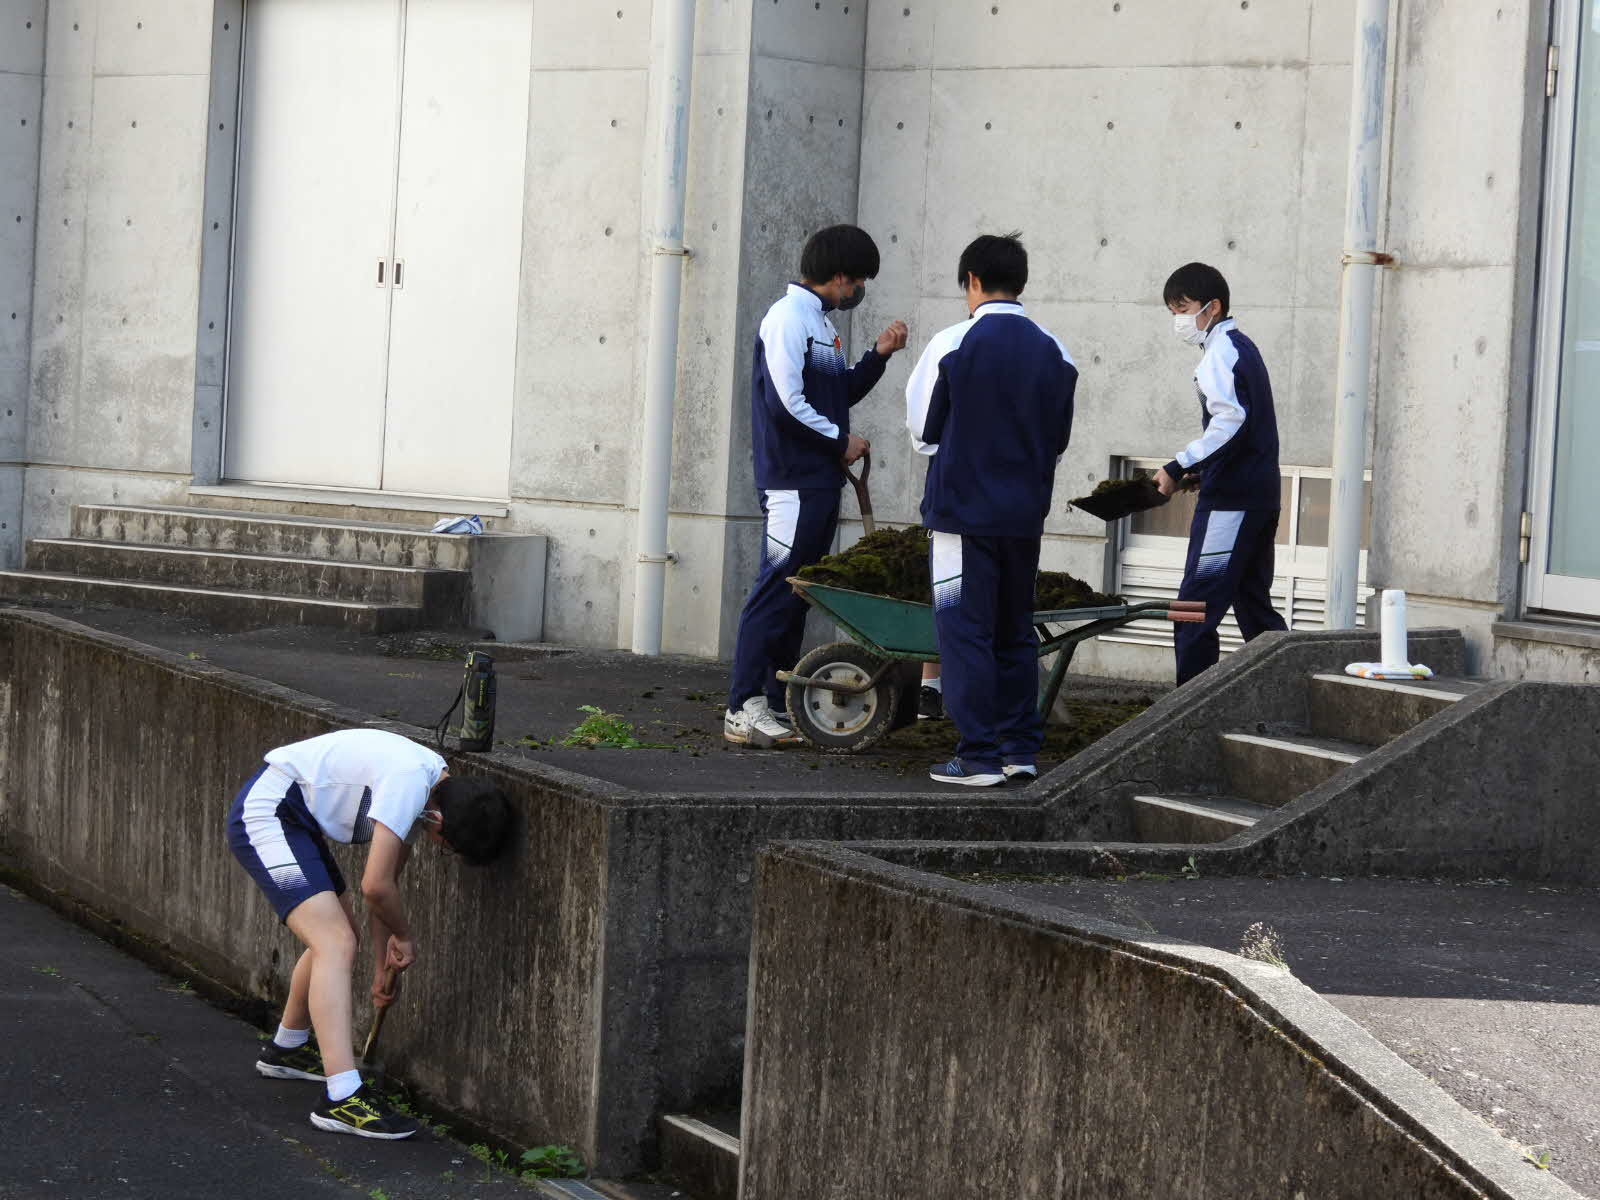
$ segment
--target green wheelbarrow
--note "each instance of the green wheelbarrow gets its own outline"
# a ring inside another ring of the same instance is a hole
[[[892,731],[915,722],[922,663],[938,661],[932,606],[791,578],[795,593],[838,625],[854,640],[821,646],[804,655],[793,671],[778,671],[778,679],[786,684],[786,702],[794,727],[808,742],[825,752],[850,753],[871,747]],[[1205,614],[1203,601],[1155,601],[1142,603],[1035,612],[1032,619],[1039,637],[1039,656],[1060,652],[1038,698],[1041,716],[1048,714],[1057,697],[1078,644],[1141,618],[1202,623]]]

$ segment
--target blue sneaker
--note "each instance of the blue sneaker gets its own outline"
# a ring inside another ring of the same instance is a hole
[[[1006,780],[1006,776],[999,772],[987,772],[970,768],[963,763],[958,757],[944,764],[935,766],[930,769],[930,777],[934,782],[980,787],[988,787],[1003,784]]]
[[[1030,761],[1023,760],[1007,761],[1002,768],[1003,773],[1006,779],[1024,783],[1029,782],[1038,778],[1038,769],[1036,764]]]

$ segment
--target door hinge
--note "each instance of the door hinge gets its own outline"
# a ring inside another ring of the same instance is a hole
[[[1519,529],[1519,562],[1526,565],[1529,561],[1533,526],[1532,513],[1525,511],[1521,515]]]
[[[1556,94],[1557,81],[1559,68],[1559,51],[1558,46],[1552,43],[1547,47],[1547,64],[1545,88],[1547,98],[1553,98]]]

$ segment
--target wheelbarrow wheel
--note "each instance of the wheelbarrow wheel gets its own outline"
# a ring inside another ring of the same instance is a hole
[[[886,736],[894,726],[900,691],[900,672],[889,670],[872,689],[860,694],[842,694],[825,687],[792,681],[787,685],[786,704],[794,727],[808,743],[827,753],[849,753],[868,748]],[[806,654],[795,667],[794,675],[850,686],[865,685],[882,669],[883,659],[854,642],[840,642],[819,647]]]

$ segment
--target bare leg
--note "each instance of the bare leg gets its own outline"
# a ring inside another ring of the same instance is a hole
[[[281,1020],[285,1027],[291,1029],[305,1029],[310,1026],[311,1018],[309,996],[313,959],[313,952],[309,948],[300,955],[293,972],[290,989]],[[353,930],[357,929],[349,892],[338,897]]]
[[[941,665],[936,662],[923,663],[922,670],[922,679],[924,683],[940,678],[941,674]]]
[[[353,1069],[351,976],[358,942],[347,909],[331,891],[318,893],[299,904],[288,916],[288,927],[307,946],[311,959],[308,984],[309,1013],[323,1059],[324,1073],[331,1076]]]
[[[281,1019],[282,1024],[289,1029],[308,1029],[311,1018],[309,1003],[309,993],[313,955],[311,950],[307,949],[299,956],[291,978],[291,985]]]

